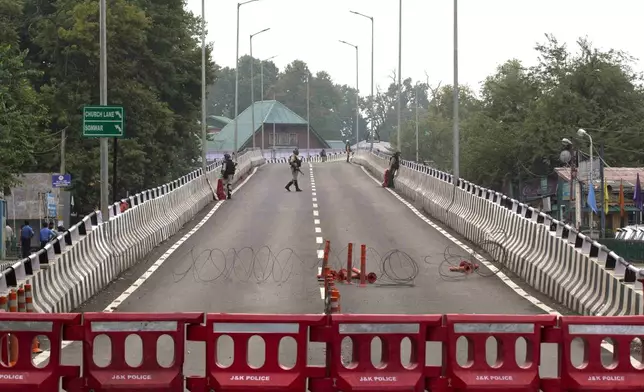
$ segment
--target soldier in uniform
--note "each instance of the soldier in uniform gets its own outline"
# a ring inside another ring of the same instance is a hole
[[[232,160],[230,154],[224,154],[224,160],[221,171],[224,188],[227,193],[227,199],[232,199],[232,186],[230,183],[235,173],[237,164]]]
[[[289,163],[292,175],[292,179],[285,187],[286,190],[290,192],[290,186],[295,184],[296,192],[300,192],[303,191],[299,188],[298,181],[298,176],[300,172],[301,174],[300,168],[302,163],[302,159],[298,157],[299,151],[297,148],[293,150],[293,154],[290,156],[288,161]]]

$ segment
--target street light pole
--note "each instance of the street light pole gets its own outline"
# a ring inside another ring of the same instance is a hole
[[[416,106],[415,111],[415,130],[416,148],[415,150],[416,154],[415,154],[417,164],[419,161],[419,112],[418,91],[418,85],[416,85],[415,92],[415,102]]]
[[[253,45],[253,37],[267,31],[271,28],[267,28],[255,33],[250,35],[250,50],[251,64],[250,68],[251,78],[251,105],[252,127],[252,142],[253,150],[256,146],[255,137],[256,135],[254,102],[255,104],[254,93],[254,68]]]
[[[107,99],[107,49],[106,17],[107,11],[106,0],[100,0],[99,11],[100,15],[99,20],[99,28],[100,62],[99,68],[100,80],[99,84],[100,88],[100,105],[105,106],[108,104]],[[108,140],[104,136],[100,141],[100,196],[102,217],[105,221],[109,220],[109,204],[108,200],[109,192],[108,183],[109,179],[108,166]]]
[[[237,19],[236,26],[237,24],[236,41],[236,51],[235,74],[235,114],[234,123],[235,121],[234,130],[234,156],[237,160],[238,136],[238,123],[237,119],[239,112],[238,108],[239,94],[239,32],[240,10],[241,6],[249,3],[258,1],[260,0],[249,0],[237,4]]]
[[[453,124],[453,177],[454,185],[457,186],[460,178],[460,149],[459,144],[460,140],[459,121],[459,93],[458,70],[458,0],[454,0],[454,69],[453,104],[454,108],[453,111],[454,115]]]
[[[398,56],[398,86],[397,109],[397,151],[401,152],[401,140],[402,104],[402,81],[401,74],[402,52],[402,0],[399,0],[399,38],[398,49],[399,47]]]
[[[589,139],[589,159],[590,157],[588,168],[588,181],[589,193],[592,186],[594,191],[593,176],[593,141],[592,136],[583,129],[580,128],[577,133],[579,137],[587,136]],[[592,209],[589,212],[589,223],[590,237],[593,238],[594,231],[593,228],[593,214]]]
[[[263,68],[264,62],[268,61],[276,57],[276,55],[267,59],[260,61],[260,71],[261,95],[261,99],[263,103],[264,97],[264,77]],[[264,122],[265,122],[264,115],[264,104],[262,104],[262,137],[261,135],[262,141],[262,153],[265,147],[264,142],[265,137],[264,134],[265,125]]]
[[[205,0],[202,0],[202,65],[202,84],[201,111],[202,109],[201,118],[202,121],[201,128],[202,156],[202,175],[206,176],[206,170],[207,164],[206,160],[207,156],[207,139],[206,116],[206,42],[206,33],[205,10]]]
[[[349,11],[352,13],[366,18],[371,21],[371,87],[370,91],[371,101],[371,112],[370,131],[371,135],[370,142],[370,151],[373,151],[373,146],[375,135],[374,117],[375,109],[374,83],[374,18],[370,16],[354,11]]]
[[[308,75],[307,76],[307,153],[310,160],[310,79]]]
[[[356,148],[359,149],[359,91],[359,65],[358,61],[359,55],[358,46],[347,42],[342,40],[338,41],[352,47],[356,49],[356,143]]]

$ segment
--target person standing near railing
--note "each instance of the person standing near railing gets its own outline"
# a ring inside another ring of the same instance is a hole
[[[399,169],[400,161],[400,152],[396,151],[392,157],[390,159],[389,165],[388,182],[388,186],[391,188],[395,188],[394,183],[394,179]]]
[[[43,222],[42,227],[39,234],[40,244],[40,249],[44,248],[47,243],[54,237],[54,235],[47,222]]]
[[[223,185],[227,194],[227,199],[231,199],[232,195],[232,188],[231,181],[233,178],[236,171],[236,164],[228,153],[224,155],[224,160],[221,171]]]
[[[5,231],[5,243],[7,254],[10,249],[13,242],[13,239],[14,235],[13,230],[9,224],[6,224]]]
[[[28,258],[31,252],[31,240],[34,235],[34,231],[29,224],[29,221],[25,220],[23,225],[21,229],[21,242],[22,258]]]

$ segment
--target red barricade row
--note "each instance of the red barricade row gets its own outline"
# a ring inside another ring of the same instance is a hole
[[[79,382],[70,384],[70,389],[80,391],[106,392],[126,390],[130,392],[148,391],[163,392],[184,392],[183,370],[185,346],[186,325],[199,324],[203,321],[203,313],[132,314],[128,313],[85,313],[84,318],[83,355],[84,377]],[[142,340],[142,360],[138,367],[132,367],[127,364],[125,354],[126,338],[135,332]],[[174,362],[168,367],[162,367],[157,361],[157,342],[162,335],[170,336],[174,345]],[[100,335],[106,335],[111,343],[110,363],[102,368],[95,363],[94,351],[104,353],[105,347],[99,347],[96,351],[94,346],[98,342],[94,339]]]
[[[555,336],[548,339],[554,342],[564,342],[560,347],[562,355],[560,379],[544,381],[544,391],[582,391],[586,392],[599,391],[644,391],[644,367],[641,354],[636,360],[641,363],[634,362],[631,356],[631,345],[635,339],[639,339],[639,345],[644,339],[644,316],[604,317],[579,316],[561,317],[559,328],[555,331]],[[602,341],[612,339],[614,354],[612,363],[602,364]],[[572,347],[576,344],[585,346],[586,355],[581,365],[577,367],[573,365]],[[639,346],[640,354],[644,348]]]
[[[594,317],[539,315],[277,315],[170,313],[162,314],[124,313],[47,314],[0,313],[0,392],[59,392],[60,381],[67,392],[147,391],[182,392],[186,386],[191,392],[274,391],[312,392],[387,391],[476,392],[480,391],[545,392],[600,391],[640,391],[644,389],[644,368],[641,363],[632,362],[630,350],[633,339],[644,337],[644,316],[612,317]],[[205,368],[205,378],[183,375],[186,347],[189,341],[205,343],[205,357],[200,359]],[[541,355],[541,343],[557,343],[559,347],[558,364],[544,363],[558,368],[559,375],[551,379],[539,378],[539,365],[546,361]],[[31,343],[39,334],[49,339],[48,363],[40,369],[32,359]],[[132,335],[139,336],[142,345],[140,363],[134,364],[126,355],[127,338]],[[296,347],[293,367],[280,364],[280,348],[283,340],[294,340]],[[75,341],[77,345],[67,349],[68,355],[82,355],[82,366],[61,365],[62,341]],[[218,343],[225,337],[232,339],[233,362],[227,367],[221,363],[227,358],[218,358]],[[613,364],[602,364],[602,341],[609,339],[614,343],[615,360]],[[496,361],[489,365],[486,359],[486,340],[495,338],[498,346]],[[586,348],[584,362],[576,367],[571,347],[576,344]],[[521,363],[515,358],[515,343],[521,339],[525,340],[526,360]],[[173,349],[173,362],[161,366],[158,354]],[[467,340],[466,361],[459,361],[459,340]],[[264,340],[264,349],[248,344],[254,335]],[[319,356],[324,365],[316,366],[307,363],[310,356]],[[264,364],[252,367],[249,358],[264,356]],[[440,343],[441,348],[426,349],[428,342]],[[432,366],[426,365],[428,359],[438,359],[441,364]],[[159,344],[159,339],[168,336],[172,343]],[[102,334],[110,340],[109,346],[98,339]],[[373,364],[373,356],[380,356],[380,364]],[[323,342],[325,347],[313,347],[316,342]],[[380,339],[380,349],[371,344]]]
[[[187,383],[188,389],[193,392],[208,392],[212,390],[222,392],[246,390],[273,391],[306,391],[307,378],[324,378],[326,369],[307,366],[308,336],[310,328],[325,326],[328,318],[324,315],[267,315],[245,314],[207,314],[205,326],[189,326],[188,340],[206,342],[206,378],[188,378]],[[261,368],[255,369],[249,363],[249,341],[252,336],[260,336],[265,343],[264,364]],[[282,340],[289,337],[293,338],[297,346],[295,364],[291,369],[281,365],[279,359],[279,347]],[[225,335],[233,340],[233,363],[228,367],[223,367],[218,360],[217,355],[218,340]]]
[[[452,391],[484,391],[497,390],[521,392],[526,391],[540,392],[540,383],[539,372],[541,336],[545,328],[554,328],[557,324],[557,317],[553,315],[528,315],[524,316],[492,315],[482,317],[478,315],[446,315],[447,335],[447,356],[446,377],[450,382]],[[491,336],[496,340],[499,354],[493,366],[488,365],[486,354],[486,342]],[[515,360],[515,345],[519,338],[525,339],[528,357],[522,367]],[[463,367],[457,363],[457,341],[462,337],[467,340],[468,348],[466,363]]]
[[[441,375],[440,368],[425,366],[425,352],[426,342],[430,340],[438,340],[442,323],[442,315],[357,315],[341,314],[331,318],[331,348],[330,352],[331,378],[335,379],[337,388],[342,391],[424,391],[427,378],[436,378]],[[352,345],[352,362],[346,367],[342,362],[342,346],[345,338],[350,338]],[[379,337],[381,344],[380,354],[381,362],[376,368],[372,362],[372,355],[377,354],[372,352],[372,341]],[[404,338],[409,338],[411,346],[408,355],[411,363],[405,367],[401,353],[401,346]]]
[[[80,367],[61,365],[61,340],[79,340],[82,335],[81,322],[82,314],[51,314],[17,313],[11,313],[0,313],[0,352],[2,352],[0,364],[0,392],[28,392],[35,391],[58,392],[60,380],[66,381],[80,377]],[[49,339],[51,346],[49,353],[49,361],[45,366],[38,368],[32,362],[32,343],[37,336],[43,336]],[[16,362],[11,366],[8,353],[12,350],[8,347],[9,340],[14,344],[18,344]]]

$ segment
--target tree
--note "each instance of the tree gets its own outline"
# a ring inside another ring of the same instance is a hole
[[[199,142],[197,138],[201,93],[201,52],[196,38],[201,34],[201,21],[184,9],[182,0],[112,0],[108,9],[108,100],[110,104],[123,105],[127,114],[126,138],[119,143],[119,169],[118,182],[113,192],[115,199],[165,182],[184,174],[196,165],[199,154]],[[90,0],[27,0],[22,25],[22,46],[30,51],[26,60],[31,68],[39,70],[43,76],[34,86],[49,109],[49,137],[43,140],[45,146],[63,129],[67,129],[67,171],[73,174],[75,198],[87,209],[97,205],[99,192],[98,142],[81,136],[81,110],[84,105],[99,103],[98,69],[99,65],[98,28],[98,3]],[[38,163],[37,170],[57,172],[60,157],[53,154]],[[213,80],[213,72],[208,72],[208,79]]]
[[[38,142],[41,137],[39,128],[45,119],[46,111],[40,100],[39,95],[32,86],[32,81],[40,76],[38,72],[30,70],[24,64],[26,53],[20,51],[18,29],[23,5],[21,1],[11,0],[0,0],[0,57],[0,169],[0,190],[15,185],[19,182],[19,175],[26,171],[32,165],[37,157],[42,151]]]

